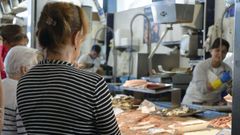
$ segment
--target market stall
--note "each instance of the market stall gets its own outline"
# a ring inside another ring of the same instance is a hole
[[[224,131],[226,135],[230,134],[231,130],[230,131],[231,125],[231,115],[227,112],[222,112],[205,109],[198,107],[188,106],[184,106],[172,108],[171,104],[162,102],[152,102],[145,99],[139,106],[139,101],[137,102],[133,97],[124,95],[113,97],[113,105],[115,108],[116,117],[121,131],[123,135],[157,135],[162,134],[160,135],[185,134],[216,134]]]

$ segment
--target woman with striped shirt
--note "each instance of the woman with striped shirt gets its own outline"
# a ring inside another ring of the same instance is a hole
[[[17,91],[17,101],[19,113],[26,131],[26,134],[60,134],[64,135],[69,134],[85,134],[90,135],[95,134],[118,135],[120,133],[112,107],[110,96],[106,83],[102,77],[94,73],[80,70],[74,67],[74,64],[79,55],[81,44],[87,33],[88,24],[81,8],[70,3],[55,2],[46,4],[43,9],[38,24],[38,29],[37,34],[40,45],[45,51],[45,59],[38,64],[19,80]]]

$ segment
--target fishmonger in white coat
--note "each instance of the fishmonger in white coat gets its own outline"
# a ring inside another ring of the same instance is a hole
[[[220,86],[219,88],[215,89],[212,86],[210,81],[208,77],[209,72],[213,73],[220,78],[224,73],[228,73],[231,74],[231,68],[226,64],[223,61],[227,53],[229,48],[229,44],[226,40],[222,39],[222,45],[220,48],[220,38],[217,38],[211,47],[211,58],[205,60],[199,63],[195,68],[193,72],[193,77],[187,89],[186,93],[182,102],[182,104],[209,104],[213,105],[216,104],[222,100],[222,95],[221,97],[222,92],[226,90],[228,88],[227,87],[226,83]]]

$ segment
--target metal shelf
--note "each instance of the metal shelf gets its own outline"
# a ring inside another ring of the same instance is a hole
[[[166,93],[171,93],[171,102],[173,107],[177,107],[180,106],[181,100],[181,89],[179,88],[169,88],[158,90],[143,89],[139,88],[128,88],[121,86],[120,85],[120,89],[126,92],[128,91],[129,92],[134,92],[132,93],[136,96],[144,97],[144,94],[161,95],[159,94]],[[137,93],[139,94],[141,95],[137,95]]]
[[[120,86],[120,90],[121,89],[124,91],[130,91],[143,93],[156,94],[166,93],[167,92],[179,91],[182,89],[176,88],[171,88],[173,87],[169,88],[170,87],[158,90],[153,90],[145,88],[130,88],[122,86]]]
[[[123,52],[123,51],[130,52],[137,52],[139,50],[139,46],[135,45],[134,44],[131,48],[131,45],[125,45],[123,46],[119,45],[121,46],[116,46],[115,48],[120,51]]]

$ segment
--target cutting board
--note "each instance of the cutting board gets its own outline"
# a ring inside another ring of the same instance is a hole
[[[196,131],[205,130],[208,128],[209,122],[201,120],[192,120],[190,121],[178,123],[180,124],[174,127],[171,128],[175,128],[178,134],[183,134],[183,133]]]

